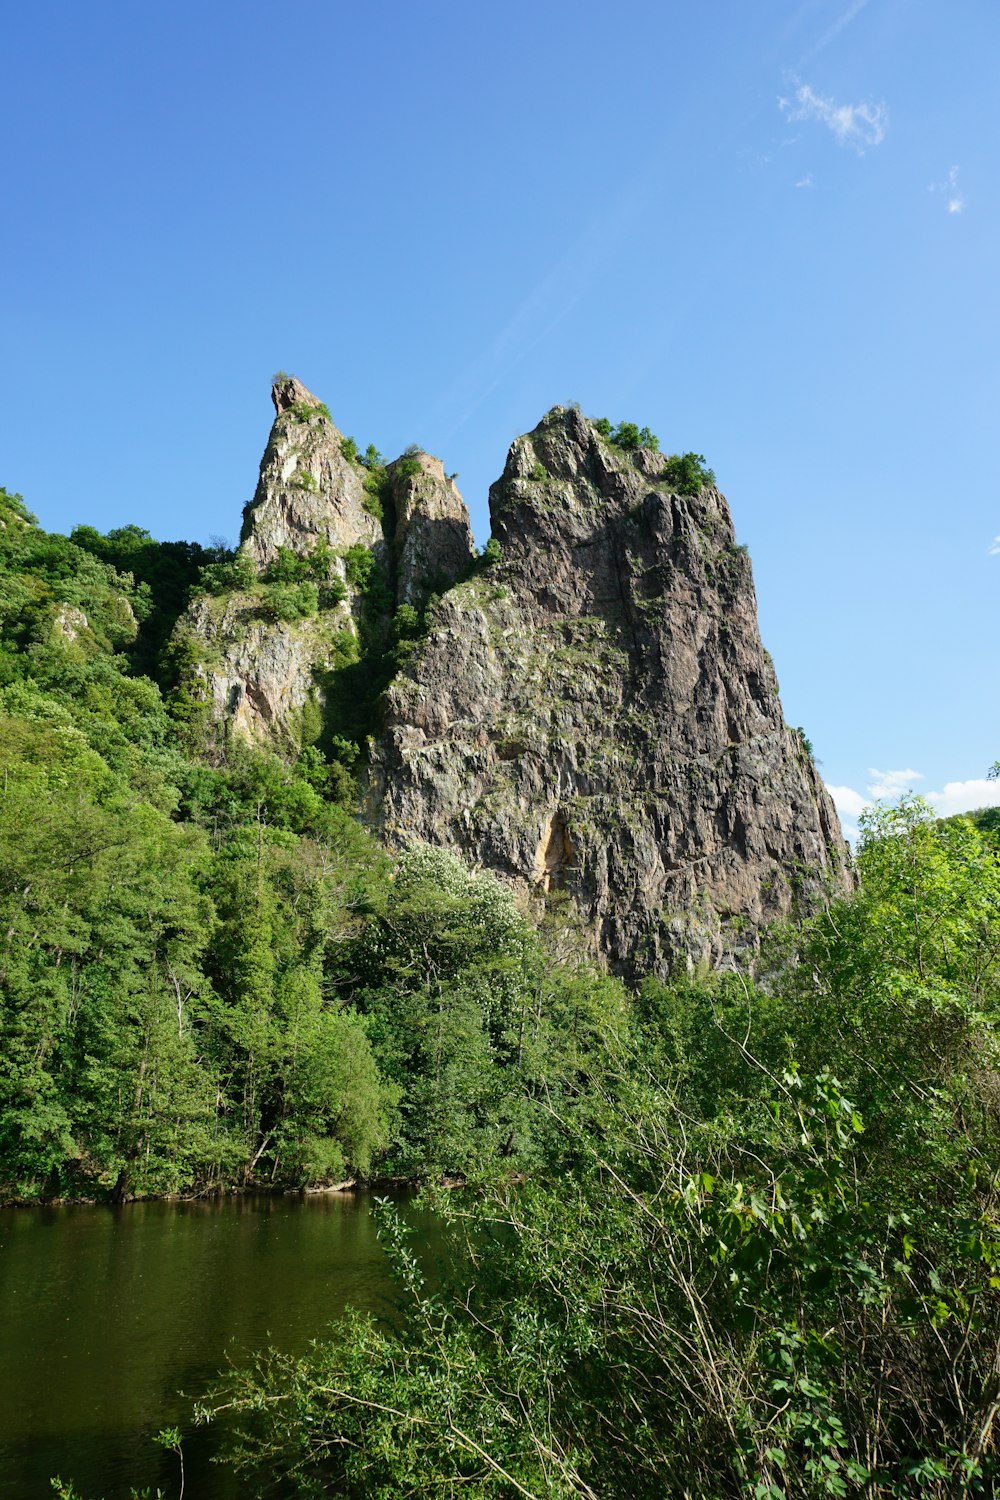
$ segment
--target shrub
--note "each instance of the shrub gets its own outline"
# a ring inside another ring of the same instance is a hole
[[[622,421],[615,428],[607,418],[597,418],[592,423],[595,430],[611,445],[623,451],[635,451],[642,449],[659,452],[659,439],[648,427]]]
[[[206,565],[200,571],[197,593],[219,594],[235,590],[244,591],[254,587],[258,579],[257,569],[249,555],[239,550],[232,558]]]
[[[675,493],[693,496],[697,495],[707,485],[714,485],[716,480],[715,472],[706,466],[704,455],[689,452],[682,455],[672,455],[667,458],[663,472],[663,478]]]
[[[317,416],[324,418],[328,421],[333,421],[328,406],[324,403],[314,403],[299,401],[288,407],[282,415],[287,415],[294,421],[298,423],[307,423]]]
[[[266,584],[261,594],[261,609],[264,614],[282,622],[290,623],[316,614],[319,606],[318,589],[314,582],[303,582],[298,584]]]
[[[307,559],[298,555],[289,548],[280,545],[277,557],[269,566],[264,575],[264,582],[269,583],[297,583],[305,580],[309,574],[309,563]]]

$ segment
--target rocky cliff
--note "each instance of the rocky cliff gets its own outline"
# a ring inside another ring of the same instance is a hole
[[[421,609],[431,591],[445,589],[471,564],[474,549],[468,514],[458,490],[438,459],[415,449],[388,465],[372,449],[365,459],[334,424],[325,405],[297,379],[280,374],[271,386],[275,415],[254,497],[245,509],[238,555],[193,603],[176,632],[187,662],[187,691],[200,702],[206,722],[206,749],[221,757],[233,734],[292,756],[316,737],[365,740],[381,679],[392,670],[393,618],[400,603]]]
[[[727,502],[712,484],[679,494],[670,461],[656,452],[618,449],[575,409],[555,408],[532,433],[517,440],[490,495],[492,527],[502,560],[447,593],[433,610],[427,640],[388,692],[385,728],[371,767],[368,809],[391,846],[419,841],[447,846],[536,895],[562,888],[574,899],[594,947],[626,975],[668,969],[677,957],[718,963],[751,940],[761,923],[817,901],[825,885],[846,882],[846,852],[836,814],[800,734],[784,725],[773,666],[760,641],[750,560],[736,542]]]
[[[808,906],[851,878],[837,817],[801,735],[784,724],[773,666],[760,641],[750,560],[736,541],[727,503],[706,474],[634,443],[627,448],[575,409],[555,408],[510,450],[503,475],[490,491],[493,542],[477,563],[463,499],[437,459],[414,449],[386,466],[372,449],[363,461],[305,386],[284,376],[272,388],[276,414],[254,498],[245,513],[240,552],[219,587],[196,600],[181,628],[219,755],[235,733],[294,757],[306,742],[355,743],[367,752],[363,806],[389,846],[423,843],[447,847],[512,883],[536,908],[559,892],[570,900],[590,946],[626,976],[670,969],[677,961],[721,963],[754,941],[762,923]]]

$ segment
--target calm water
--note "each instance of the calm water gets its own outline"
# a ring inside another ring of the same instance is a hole
[[[0,1211],[0,1497],[9,1500],[51,1496],[50,1475],[73,1481],[86,1500],[126,1500],[131,1486],[161,1485],[169,1498],[177,1495],[177,1460],[149,1441],[156,1430],[187,1420],[191,1399],[199,1397],[227,1358],[238,1361],[269,1342],[288,1352],[301,1352],[347,1304],[378,1312],[387,1311],[393,1291],[376,1237],[370,1199],[364,1195],[340,1194],[298,1198],[240,1198],[197,1204],[134,1204],[118,1210],[93,1207]],[[186,1438],[187,1500],[229,1500],[241,1490],[209,1459],[217,1439],[209,1427]]]

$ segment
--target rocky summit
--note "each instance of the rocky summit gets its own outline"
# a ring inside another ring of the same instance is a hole
[[[773,665],[760,640],[750,559],[736,541],[729,508],[709,473],[615,435],[574,408],[556,407],[509,451],[503,475],[490,489],[491,543],[477,561],[462,498],[438,460],[414,450],[388,466],[361,465],[319,401],[295,380],[274,383],[276,418],[241,541],[245,586],[195,605],[184,628],[207,648],[195,670],[220,741],[237,732],[292,752],[301,747],[303,714],[312,703],[340,743],[352,713],[337,670],[354,669],[365,652],[381,693],[366,725],[363,809],[389,847],[437,844],[513,884],[528,904],[561,903],[594,952],[627,977],[701,963],[723,964],[754,942],[763,923],[812,906],[852,878],[836,814],[802,734],[784,724]],[[317,574],[315,607],[295,619],[269,617],[259,581],[296,573],[296,559]],[[372,569],[380,569],[381,592],[372,590]]]

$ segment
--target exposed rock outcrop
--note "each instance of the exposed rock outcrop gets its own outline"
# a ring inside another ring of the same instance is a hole
[[[309,618],[287,622],[261,617],[259,599],[250,591],[234,591],[219,597],[206,596],[194,601],[182,626],[187,636],[202,647],[202,658],[193,672],[207,704],[216,752],[223,753],[227,735],[234,734],[284,754],[295,754],[302,745],[304,721],[312,703],[321,714],[322,697],[318,682],[324,672],[334,669],[341,656],[337,649],[340,631],[356,636],[356,627],[346,603]]]
[[[447,476],[440,460],[417,450],[389,466],[395,514],[396,595],[398,603],[422,607],[430,593],[443,591],[466,571],[474,556],[475,549],[467,510],[453,479]]]
[[[329,697],[353,698],[372,693],[381,673],[387,673],[393,611],[402,602],[421,609],[431,593],[445,589],[470,565],[474,552],[468,514],[461,496],[438,459],[416,450],[384,468],[364,465],[332,421],[325,405],[294,377],[279,376],[271,387],[275,416],[253,500],[245,509],[238,556],[221,588],[196,599],[176,629],[188,662],[187,687],[207,710],[206,749],[220,757],[233,733],[290,756],[300,750],[305,732],[343,734],[343,726],[330,723]],[[360,724],[354,714],[353,736],[376,726]]]
[[[343,452],[343,435],[333,423],[324,404],[294,377],[277,377],[271,389],[276,416],[260,468],[260,476],[254,498],[244,511],[240,548],[262,573],[277,560],[280,547],[305,557],[321,539],[335,549],[359,544],[374,548],[383,546],[382,528],[364,488],[364,470]]]
[[[678,957],[718,963],[753,939],[760,924],[818,900],[824,887],[848,882],[847,857],[835,811],[800,735],[784,724],[773,667],[760,641],[750,560],[736,542],[727,502],[712,484],[691,496],[674,492],[662,454],[618,451],[575,409],[555,408],[532,433],[513,443],[503,476],[490,490],[492,525],[503,559],[452,590],[433,609],[428,640],[388,691],[388,719],[371,768],[368,808],[389,844],[439,843],[536,894],[563,887],[576,901],[596,950],[626,975],[670,968]]]
[[[720,963],[755,940],[761,923],[811,904],[852,877],[835,812],[800,734],[784,724],[773,667],[760,641],[749,558],[736,543],[727,503],[713,484],[691,484],[658,452],[619,449],[575,409],[555,408],[532,433],[516,440],[490,497],[494,545],[476,567],[465,503],[438,460],[415,450],[383,468],[360,462],[321,404],[298,380],[282,377],[272,389],[276,415],[235,563],[220,588],[197,599],[178,629],[187,642],[193,696],[202,698],[220,756],[234,733],[292,755],[319,732],[361,743],[376,732],[365,791],[368,815],[391,846],[422,842],[448,847],[515,884],[530,903],[564,891],[575,903],[593,949],[625,976],[671,969],[677,961]],[[426,609],[426,637],[407,644]],[[374,709],[386,685],[384,722]]]

